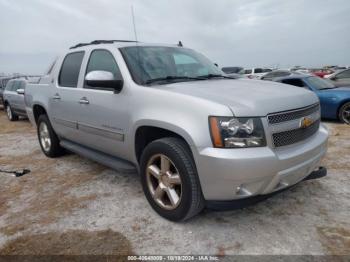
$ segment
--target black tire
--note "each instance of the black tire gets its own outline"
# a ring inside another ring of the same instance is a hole
[[[60,146],[60,142],[58,137],[52,127],[47,115],[40,115],[38,119],[37,126],[37,130],[38,140],[41,148],[44,154],[48,157],[53,158],[61,156],[65,153],[64,149]],[[40,130],[41,123],[42,123],[46,124],[49,136],[51,140],[51,144],[49,148],[49,150],[45,150],[43,145],[41,141],[40,133],[39,128]]]
[[[347,102],[343,104],[339,110],[339,116],[338,114],[339,120],[343,123],[345,123],[350,124],[350,117],[346,118],[344,118],[344,112],[345,110],[348,111],[350,110],[350,102]]]
[[[141,181],[144,192],[148,201],[154,210],[161,216],[172,221],[184,221],[198,214],[204,208],[205,202],[203,197],[199,180],[195,164],[191,152],[187,145],[182,139],[171,137],[167,138],[164,138],[151,142],[144,150],[141,157],[140,163]],[[182,193],[182,197],[177,207],[172,210],[168,210],[159,206],[153,198],[147,183],[146,173],[147,171],[147,165],[150,159],[157,154],[165,155],[170,160],[171,160],[178,170],[181,179]]]
[[[17,114],[14,113],[10,105],[11,104],[6,104],[5,108],[7,116],[10,122],[11,121],[18,121],[19,118]]]

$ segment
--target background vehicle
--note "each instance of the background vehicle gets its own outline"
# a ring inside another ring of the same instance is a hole
[[[21,116],[27,117],[24,99],[24,94],[26,86],[26,80],[22,79],[13,79],[8,82],[4,91],[3,96],[4,103],[4,107],[7,113],[8,118],[10,121],[14,121],[18,120],[18,117]]]
[[[224,73],[229,74],[244,74],[244,68],[242,67],[223,67],[222,70]]]
[[[340,87],[341,86],[350,86],[350,69],[345,69],[347,70],[342,70],[328,76],[326,77],[329,79],[333,81],[335,85]]]
[[[7,77],[1,77],[0,80],[0,104],[3,104],[3,93],[5,89],[7,82],[13,78]]]
[[[311,70],[310,70],[313,75],[323,78],[326,76],[331,74],[335,72],[329,69],[313,69]]]
[[[244,73],[247,78],[254,79],[259,79],[267,73],[272,71],[272,69],[266,68],[253,68],[251,69],[246,69],[245,68]]]
[[[337,87],[329,81],[322,79],[318,77],[308,76],[303,76],[296,76],[284,77],[275,79],[275,81],[299,87],[306,88],[316,93],[320,100],[321,108],[321,113],[323,118],[336,119],[349,124],[350,122],[350,87],[342,87],[344,88]]]
[[[286,86],[283,92],[279,92],[281,87],[278,83],[240,79],[232,79],[226,76],[206,57],[188,48],[169,45],[156,45],[126,41],[99,41],[86,44],[79,44],[73,47],[55,63],[50,75],[41,78],[39,84],[28,84],[25,95],[26,107],[30,120],[37,128],[39,142],[43,152],[49,157],[56,157],[64,153],[63,147],[123,172],[139,171],[145,196],[154,210],[163,217],[176,221],[185,220],[199,213],[206,206],[211,207],[226,206],[232,200],[236,206],[238,200],[252,203],[280,190],[285,189],[305,179],[326,174],[324,169],[318,169],[321,159],[326,152],[328,133],[320,122],[319,102],[315,93]]]
[[[267,80],[272,81],[274,78],[279,77],[289,76],[295,74],[300,74],[300,73],[289,71],[291,70],[277,70],[270,72],[265,74],[265,75],[261,77],[261,80]]]

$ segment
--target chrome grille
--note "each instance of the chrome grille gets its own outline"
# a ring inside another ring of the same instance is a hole
[[[275,147],[279,147],[293,144],[304,140],[316,133],[319,128],[320,124],[320,120],[318,120],[308,127],[304,129],[300,128],[286,131],[278,133],[276,133],[272,135],[273,141]]]
[[[320,106],[318,103],[304,108],[294,110],[276,113],[268,115],[268,120],[269,124],[276,124],[293,120],[307,116],[312,114],[320,110]]]
[[[271,114],[267,116],[270,130],[274,147],[280,147],[289,145],[300,142],[310,137],[316,133],[319,128],[320,124],[320,106],[318,103],[313,105],[303,108]],[[301,126],[301,122],[305,116],[313,121],[314,121],[310,126],[304,127]]]

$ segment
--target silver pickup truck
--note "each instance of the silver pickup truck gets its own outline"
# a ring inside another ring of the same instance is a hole
[[[206,206],[212,208],[231,208],[256,202],[284,189],[288,188],[303,180],[324,176],[327,170],[318,166],[327,149],[328,131],[320,122],[320,111],[319,100],[312,92],[290,86],[280,87],[280,83],[243,79],[233,79],[225,75],[207,58],[196,51],[180,46],[137,43],[130,41],[101,41],[75,45],[56,62],[47,76],[41,78],[38,84],[29,84],[25,91],[26,110],[31,121],[37,128],[40,145],[45,155],[55,157],[62,155],[66,149],[97,161],[122,172],[139,172],[144,192],[148,201],[155,211],[165,218],[175,221],[185,220],[197,214]]]

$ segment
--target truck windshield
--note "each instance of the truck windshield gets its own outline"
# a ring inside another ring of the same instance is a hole
[[[203,80],[203,78],[210,78],[207,76],[222,76],[222,71],[204,56],[190,49],[178,47],[138,46],[128,47],[120,48],[122,54],[133,78],[136,83],[143,85],[154,83],[160,84],[172,82],[189,81]]]

